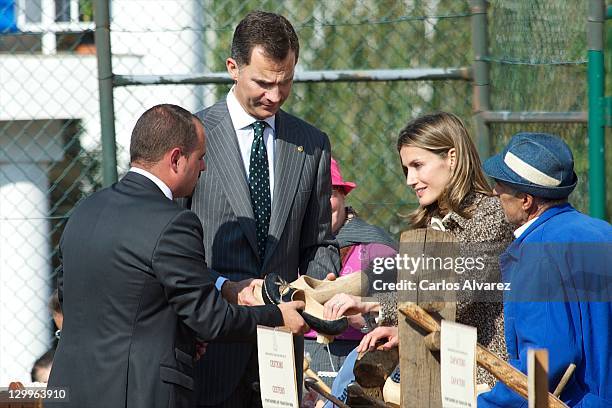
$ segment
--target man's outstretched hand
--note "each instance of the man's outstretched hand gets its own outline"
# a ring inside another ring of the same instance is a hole
[[[290,329],[293,334],[303,334],[309,331],[310,329],[308,325],[305,322],[298,310],[303,310],[305,306],[305,303],[301,301],[292,301],[290,302],[277,304],[283,316],[283,322],[284,326]]]

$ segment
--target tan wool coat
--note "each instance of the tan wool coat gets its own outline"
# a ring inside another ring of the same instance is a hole
[[[466,197],[464,206],[472,215],[469,219],[454,212],[443,218],[442,224],[445,230],[454,236],[460,244],[481,244],[495,255],[488,257],[489,263],[486,268],[490,277],[480,277],[488,281],[499,279],[499,267],[497,261],[498,250],[494,252],[492,246],[503,249],[513,240],[513,227],[505,221],[503,211],[498,198],[478,193],[474,193]],[[484,302],[472,301],[463,299],[457,303],[456,321],[477,328],[478,334],[478,342],[503,359],[508,359],[504,334],[503,302]],[[397,325],[397,293],[379,295],[379,300],[381,304],[380,319],[380,325]],[[496,380],[492,375],[482,368],[478,366],[477,379],[478,383],[486,383],[493,388]],[[472,249],[478,246],[470,245]]]

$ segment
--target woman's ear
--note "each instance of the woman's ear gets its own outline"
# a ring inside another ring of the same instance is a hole
[[[447,158],[449,161],[449,166],[453,171],[456,165],[456,149],[454,148],[452,148],[448,150],[447,154]]]

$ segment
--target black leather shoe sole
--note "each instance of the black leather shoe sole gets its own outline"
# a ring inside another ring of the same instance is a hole
[[[312,329],[321,334],[333,336],[338,335],[344,332],[348,327],[348,321],[346,317],[341,318],[336,320],[326,320],[318,318],[304,311],[301,316],[305,319],[304,320],[310,327]]]

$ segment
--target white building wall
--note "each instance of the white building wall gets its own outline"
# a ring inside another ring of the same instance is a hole
[[[47,139],[60,136],[60,131],[42,128],[34,134],[23,134],[19,145],[26,159],[18,161],[6,148],[13,145],[14,135],[0,134],[0,386],[10,381],[29,382],[29,372],[33,363],[51,344],[50,315],[46,304],[51,292],[50,283],[51,257],[49,237],[47,168],[50,162],[62,159],[52,148],[48,155],[37,156],[37,143],[27,143],[40,137]],[[0,54],[0,121],[32,120],[47,121],[51,119],[79,119],[83,128],[80,144],[89,151],[100,148],[100,122],[96,57],[91,55],[56,54],[46,48],[48,54]],[[202,72],[204,34],[200,31],[202,14],[201,2],[193,0],[112,0],[111,42],[113,53],[113,71],[117,74],[182,74]],[[175,103],[195,112],[204,106],[203,98],[193,86],[148,86],[142,87],[115,88],[115,120],[119,168],[127,169],[130,133],[137,119],[144,110],[158,103]],[[48,140],[51,146],[55,142],[61,144],[60,140]]]
[[[198,28],[202,26],[202,7],[200,1],[188,0],[170,0],[160,1],[138,0],[114,0],[112,4],[111,44],[114,55],[112,71],[116,74],[147,75],[190,74],[202,71],[203,63],[204,35]],[[117,142],[123,146],[129,146],[130,132],[143,110],[160,103],[174,103],[194,112],[203,108],[203,99],[194,86],[135,86],[115,89],[115,107]],[[127,151],[120,152],[119,159],[121,164],[128,162]],[[136,56],[139,58],[127,60],[118,57],[124,55]],[[146,18],[135,18],[135,16],[146,16]]]

